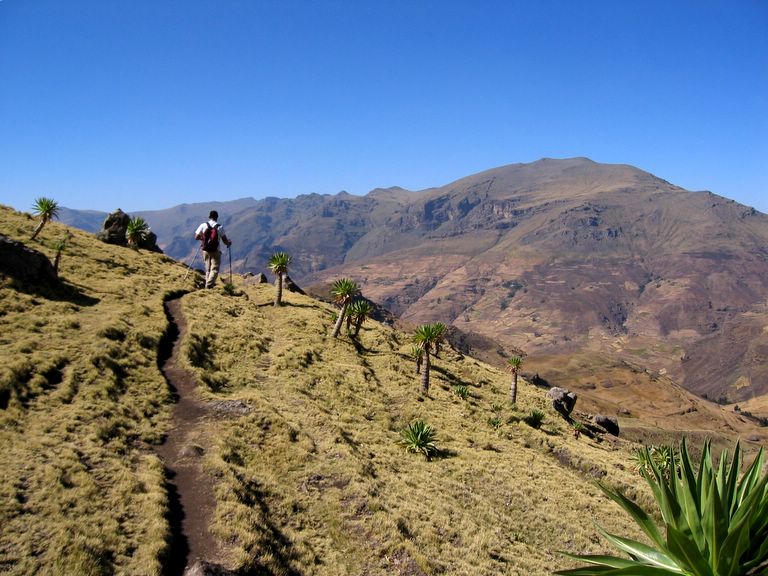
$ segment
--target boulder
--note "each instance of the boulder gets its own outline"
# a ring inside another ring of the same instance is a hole
[[[52,263],[44,254],[28,247],[22,243],[12,240],[5,236],[0,235],[0,274],[12,277],[26,285],[30,284],[35,286],[46,285],[53,285],[58,283],[57,275]]]
[[[306,294],[299,286],[295,284],[287,274],[284,274],[284,280],[283,285],[285,290],[292,292],[297,293],[304,295]]]
[[[118,208],[116,211],[108,215],[103,224],[102,230],[96,233],[96,237],[106,243],[127,246],[127,241],[126,234],[129,223],[131,219],[130,215]],[[161,253],[162,251],[157,244],[157,237],[155,233],[150,230],[139,244],[138,248]]]
[[[574,408],[577,398],[576,394],[563,388],[557,387],[553,387],[548,391],[547,395],[552,401],[553,408],[565,418],[565,419],[570,421],[570,415]]]
[[[594,424],[600,426],[606,430],[606,432],[614,436],[619,436],[619,425],[618,420],[614,417],[598,414],[593,417]]]
[[[248,286],[251,285],[268,283],[266,276],[260,272],[255,275],[249,272],[244,276],[243,281],[244,285]]]
[[[104,242],[111,244],[115,244],[124,246],[127,245],[126,232],[131,217],[118,208],[116,211],[108,215],[103,224],[102,230],[96,233],[96,237]]]
[[[143,241],[140,241],[139,248],[155,252],[162,253],[162,251],[157,244],[157,235],[150,230],[146,235]]]

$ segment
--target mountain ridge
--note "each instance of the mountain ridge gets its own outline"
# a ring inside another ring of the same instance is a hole
[[[262,271],[273,250],[284,250],[293,255],[291,277],[302,284],[323,284],[342,274],[357,278],[371,298],[413,323],[441,320],[535,356],[564,351],[578,352],[594,351],[644,364],[654,373],[667,374],[694,392],[727,401],[745,400],[768,393],[768,369],[763,361],[768,345],[763,328],[768,322],[764,306],[768,299],[768,216],[709,192],[691,192],[627,164],[600,164],[586,158],[548,159],[493,168],[438,187],[413,192],[397,187],[373,190],[367,196],[310,194],[291,199],[264,198],[236,212],[221,204],[222,222],[234,240],[233,265],[237,271]],[[207,213],[200,204],[201,213],[171,223],[146,215],[168,255],[190,262],[196,248],[190,232]],[[718,380],[710,379],[707,359],[723,350]]]

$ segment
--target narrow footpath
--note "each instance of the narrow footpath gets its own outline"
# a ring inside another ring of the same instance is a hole
[[[215,510],[215,502],[212,479],[202,469],[202,458],[208,446],[208,440],[201,433],[204,428],[203,421],[208,412],[207,407],[195,396],[196,381],[193,375],[180,365],[181,345],[188,326],[182,313],[180,298],[166,300],[165,309],[169,324],[169,331],[165,342],[160,348],[158,363],[174,395],[175,401],[171,428],[164,442],[157,450],[165,465],[167,476],[172,536],[170,553],[164,572],[165,576],[179,576],[190,573],[192,567],[201,563],[215,563],[222,560],[223,551],[209,530]]]

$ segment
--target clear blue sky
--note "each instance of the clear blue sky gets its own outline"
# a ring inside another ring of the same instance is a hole
[[[484,169],[547,157],[587,156],[599,162],[632,164],[691,190],[707,189],[768,213],[768,2],[764,0],[205,0],[0,0],[0,202],[27,211],[37,196],[48,196],[73,209],[160,209],[188,202],[345,191],[361,195],[376,187],[399,185],[414,190],[441,185]]]

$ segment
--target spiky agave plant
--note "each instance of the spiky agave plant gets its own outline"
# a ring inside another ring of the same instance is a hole
[[[651,460],[655,463],[662,475],[666,478],[670,475],[672,468],[676,461],[674,457],[676,452],[674,446],[664,445],[658,446],[652,445],[637,450],[633,453],[632,458],[635,471],[642,475],[643,469],[648,473],[652,473]]]
[[[129,220],[126,230],[126,238],[129,246],[135,249],[138,249],[139,245],[146,239],[149,232],[149,224],[141,217],[134,217]]]
[[[422,453],[429,461],[438,451],[435,443],[436,433],[435,429],[421,420],[416,420],[408,425],[405,429],[401,431],[401,438],[400,443],[405,446],[406,452]]]
[[[58,273],[62,254],[65,249],[67,244],[66,240],[60,240],[54,244],[54,248],[56,251],[53,263],[54,272],[58,277]]]
[[[533,428],[538,429],[540,428],[546,416],[544,412],[538,409],[532,409],[528,415],[523,418],[524,422]]]
[[[433,324],[436,335],[433,343],[434,353],[435,357],[439,358],[440,350],[441,346],[445,341],[445,333],[447,329],[447,325],[441,322],[436,322]]]
[[[671,452],[673,473],[665,475],[651,454],[647,452],[645,460],[651,469],[643,468],[641,473],[649,484],[660,510],[665,536],[646,511],[619,492],[599,484],[602,490],[628,513],[653,543],[649,545],[601,531],[609,542],[630,557],[587,555],[569,555],[589,563],[586,567],[558,571],[554,574],[577,576],[612,575],[663,576],[672,575],[703,576],[768,576],[768,474],[763,473],[764,456],[763,449],[739,480],[742,456],[738,441],[730,464],[727,451],[722,452],[718,468],[713,467],[709,440],[705,444],[698,469],[695,473],[684,439],[678,454]]]

